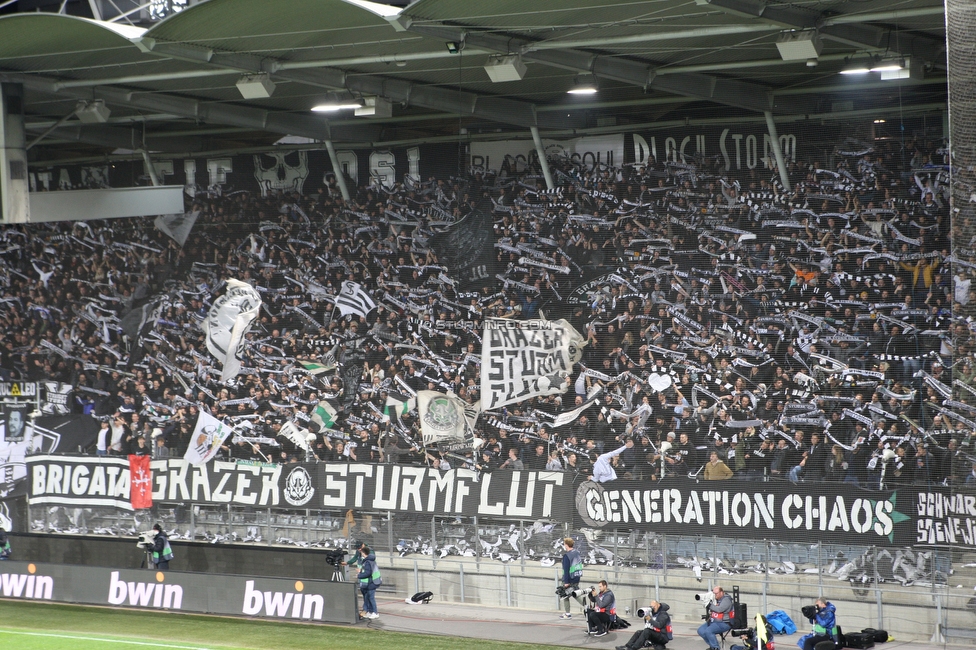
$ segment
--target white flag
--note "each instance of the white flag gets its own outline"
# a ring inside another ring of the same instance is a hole
[[[517,321],[502,319],[486,319],[484,324],[481,373],[481,393],[484,411],[536,397],[562,393],[569,387],[565,381],[572,371],[574,364],[581,359],[585,340],[565,318],[557,321],[539,320]]]
[[[309,433],[308,430],[301,429],[291,421],[287,421],[280,429],[278,434],[287,438],[297,446],[306,451],[310,449],[307,437]]]
[[[194,465],[201,465],[210,461],[215,455],[224,441],[232,431],[232,427],[223,423],[207,413],[200,411],[197,422],[191,437],[190,443],[184,456],[185,460]]]
[[[336,305],[343,316],[353,314],[365,316],[377,306],[360,284],[350,281],[343,281],[342,288],[336,299]]]
[[[466,431],[472,428],[478,412],[460,398],[452,394],[445,394],[432,391],[418,391],[417,396],[417,404],[424,445],[446,441],[454,441],[464,439]]]
[[[220,381],[224,382],[236,376],[240,370],[241,364],[238,356],[242,350],[243,339],[259,312],[262,302],[261,297],[251,285],[232,279],[227,281],[228,287],[224,295],[217,299],[209,311],[203,326],[208,349],[222,364],[223,368]]]

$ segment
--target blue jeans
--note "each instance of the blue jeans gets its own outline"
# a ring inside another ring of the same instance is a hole
[[[697,631],[698,635],[707,643],[710,648],[719,648],[720,644],[715,635],[731,630],[732,626],[729,622],[723,621],[712,621],[706,624],[702,624]]]
[[[360,589],[363,596],[363,609],[368,613],[377,613],[377,607],[375,597],[376,586],[371,585]]]

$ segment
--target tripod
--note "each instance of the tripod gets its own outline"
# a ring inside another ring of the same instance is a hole
[[[333,582],[345,582],[345,574],[344,570],[341,565],[336,564],[338,565],[334,565],[334,569],[333,574],[331,580]]]

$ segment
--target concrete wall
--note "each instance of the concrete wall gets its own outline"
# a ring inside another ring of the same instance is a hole
[[[951,629],[968,631],[976,628],[976,612],[966,607],[974,592],[969,588],[922,585],[907,587],[882,583],[880,591],[872,585],[856,589],[848,582],[811,574],[786,576],[773,574],[704,575],[699,582],[689,570],[671,571],[666,575],[661,571],[626,567],[587,566],[581,584],[589,586],[605,578],[616,595],[618,614],[633,619],[635,609],[648,603],[652,598],[669,604],[678,633],[693,633],[701,623],[702,604],[693,597],[719,583],[729,592],[736,585],[740,587],[741,601],[749,605],[749,617],[776,610],[785,610],[803,633],[811,628],[799,610],[822,594],[837,606],[839,623],[845,631],[859,631],[866,627],[884,629],[900,641],[931,641],[941,618]],[[395,585],[396,595],[406,597],[418,591],[433,591],[438,600],[462,602],[461,576],[463,572],[463,602],[498,607],[508,606],[554,612],[561,611],[554,590],[557,585],[558,565],[546,568],[535,562],[522,565],[453,557],[437,560],[421,556],[409,556],[402,558],[378,557],[386,583]],[[950,642],[976,646],[973,639],[953,638]]]

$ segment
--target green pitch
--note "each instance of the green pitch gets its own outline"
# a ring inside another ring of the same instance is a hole
[[[481,640],[464,640],[454,637],[418,635],[363,628],[269,622],[207,616],[135,611],[124,611],[100,608],[0,601],[0,647],[21,650],[233,650],[343,649],[400,650],[419,646],[427,650],[451,650],[477,642],[479,650],[525,650],[537,646]]]

